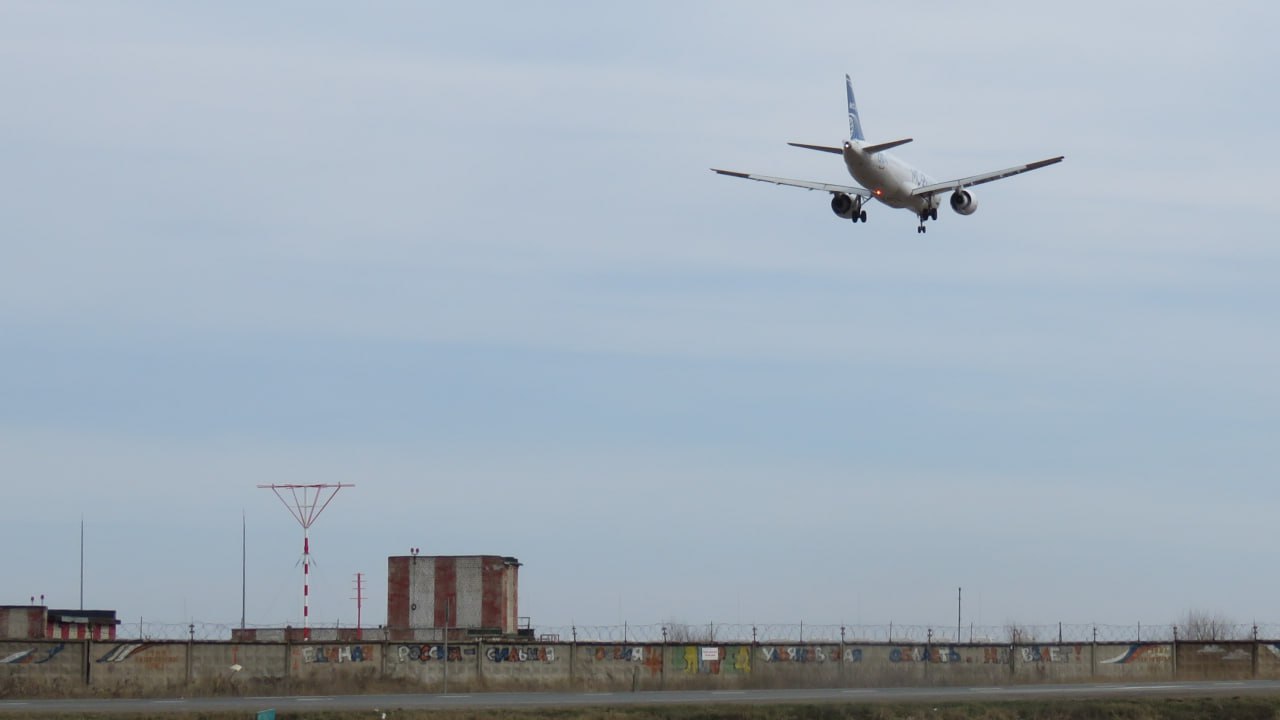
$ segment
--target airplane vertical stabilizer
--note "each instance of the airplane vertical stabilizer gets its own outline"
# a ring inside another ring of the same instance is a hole
[[[850,138],[854,140],[865,140],[855,100],[850,76],[846,74],[846,83],[848,106],[848,111],[850,134]]]

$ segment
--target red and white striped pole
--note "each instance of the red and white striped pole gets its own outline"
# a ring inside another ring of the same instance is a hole
[[[341,488],[354,486],[346,483],[322,484],[282,484],[258,485],[259,488],[271,489],[304,529],[303,566],[303,639],[310,641],[309,616],[309,567],[310,563],[309,532],[310,527]],[[292,501],[284,497],[282,490],[288,492]]]
[[[303,565],[304,569],[303,596],[303,637],[304,641],[310,641],[309,624],[309,539],[308,532],[309,528],[304,527],[304,542]]]

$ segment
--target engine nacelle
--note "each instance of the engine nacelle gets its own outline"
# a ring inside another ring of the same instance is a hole
[[[844,193],[834,193],[831,202],[832,211],[839,217],[845,219],[852,219],[855,209],[855,204],[852,198],[848,195]]]
[[[965,190],[959,189],[952,193],[950,197],[950,207],[957,213],[963,215],[971,215],[976,211],[978,203],[972,194]]]

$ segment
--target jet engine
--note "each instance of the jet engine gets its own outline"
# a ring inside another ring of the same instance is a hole
[[[831,202],[832,211],[839,217],[845,219],[851,219],[854,215],[855,205],[852,198],[848,195],[844,193],[834,193]]]
[[[971,193],[962,189],[958,189],[950,195],[950,207],[957,213],[963,215],[971,215],[976,211],[978,203]]]

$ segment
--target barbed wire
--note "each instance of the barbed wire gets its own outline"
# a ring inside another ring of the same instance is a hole
[[[775,624],[711,623],[651,623],[645,624],[544,626],[534,628],[533,639],[548,642],[612,643],[619,644],[696,643],[752,643],[756,644],[811,643],[923,644],[928,643],[976,644],[1133,643],[1148,642],[1253,640],[1280,641],[1280,624],[1228,624],[1213,627],[1207,635],[1205,629],[1167,624],[1074,624],[975,626],[899,624],[875,625],[785,623]],[[117,639],[230,641],[240,624],[201,622],[139,622],[118,624]],[[313,641],[337,640],[339,633],[355,630],[354,625],[310,624]],[[244,630],[281,632],[286,627],[298,632],[302,624],[286,621],[278,623],[246,624]],[[386,636],[380,627],[362,629],[366,640],[383,640]]]

